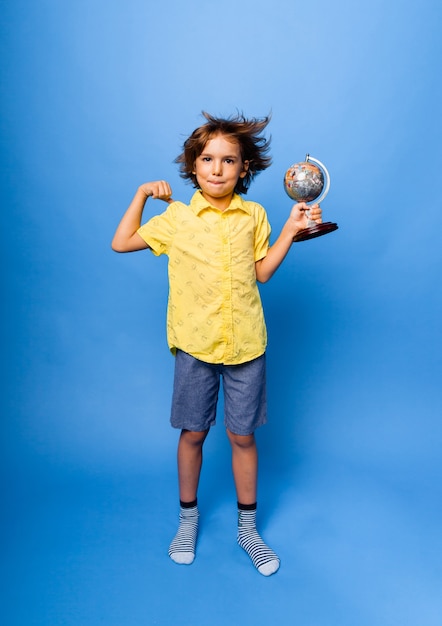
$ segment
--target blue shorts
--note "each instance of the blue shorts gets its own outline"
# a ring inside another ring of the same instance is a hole
[[[177,349],[176,355],[171,417],[171,425],[176,428],[199,432],[207,430],[216,423],[216,410],[221,376],[223,380],[224,404],[224,424],[233,434],[248,435],[267,421],[266,379],[265,354],[249,362],[238,365],[210,364],[199,360]]]

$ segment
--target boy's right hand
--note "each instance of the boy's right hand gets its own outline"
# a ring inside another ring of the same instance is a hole
[[[163,200],[168,202],[172,202],[171,195],[172,197],[172,190],[169,184],[165,181],[161,180],[162,181],[157,181],[145,183],[141,186],[142,191],[145,193],[146,197],[151,197],[154,199],[158,199]]]

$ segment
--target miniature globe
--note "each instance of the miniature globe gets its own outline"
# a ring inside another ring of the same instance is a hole
[[[324,186],[324,175],[320,168],[311,162],[305,161],[294,164],[285,172],[284,183],[285,190],[289,197],[298,202],[310,202],[319,197],[323,190]]]

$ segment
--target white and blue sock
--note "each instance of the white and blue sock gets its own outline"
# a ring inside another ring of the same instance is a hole
[[[170,545],[168,553],[171,559],[178,564],[191,564],[195,557],[195,553],[198,528],[199,513],[197,505],[197,499],[193,502],[189,503],[180,502],[179,527],[177,532]]]
[[[237,539],[238,543],[248,554],[257,570],[264,576],[269,576],[277,571],[280,565],[280,560],[276,554],[266,545],[256,530],[256,504],[250,505],[242,505],[238,502],[238,534]]]

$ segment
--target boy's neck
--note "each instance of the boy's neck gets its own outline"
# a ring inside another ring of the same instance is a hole
[[[230,205],[234,195],[233,193],[228,196],[220,198],[215,198],[201,191],[202,196],[209,202],[212,207],[222,212],[227,209]]]

